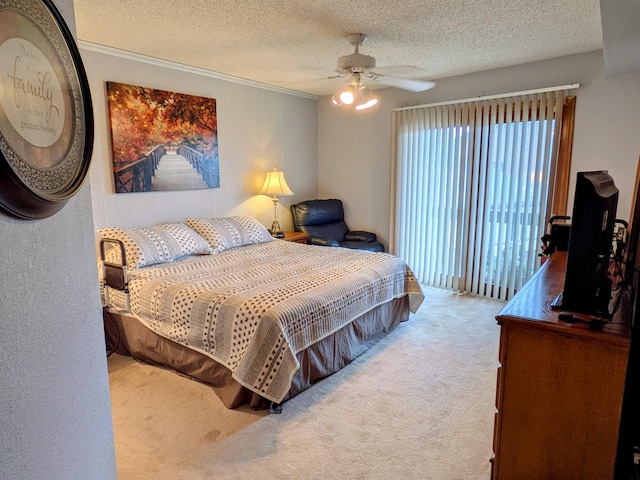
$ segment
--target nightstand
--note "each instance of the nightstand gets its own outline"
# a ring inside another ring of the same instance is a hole
[[[308,242],[309,234],[302,232],[284,232],[285,236],[282,240],[296,243],[307,244]]]

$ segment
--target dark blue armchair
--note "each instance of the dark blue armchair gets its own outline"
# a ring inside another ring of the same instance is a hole
[[[363,231],[350,231],[344,220],[344,211],[342,201],[337,199],[329,199],[325,200],[307,200],[291,206],[294,227],[296,231],[310,234],[309,243],[315,245],[341,247],[378,252],[385,252],[384,246],[378,240],[374,233]]]

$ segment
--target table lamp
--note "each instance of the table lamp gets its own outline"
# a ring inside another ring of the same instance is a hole
[[[288,186],[283,173],[274,166],[273,171],[268,172],[263,186],[259,193],[263,195],[272,195],[272,199],[274,207],[274,217],[270,231],[271,235],[277,238],[283,238],[284,234],[277,219],[277,212],[278,196],[292,196],[293,193]]]

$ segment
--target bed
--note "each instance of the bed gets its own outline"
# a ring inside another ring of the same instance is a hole
[[[270,407],[276,411],[283,402],[345,366],[394,329],[420,306],[424,298],[419,284],[406,264],[392,254],[306,245],[274,239],[260,223],[247,215],[203,219],[187,218],[184,223],[165,224],[152,227],[100,229],[101,242],[99,267],[108,347],[119,353],[130,355],[142,362],[163,366],[210,385],[228,409],[248,403],[253,408]]]

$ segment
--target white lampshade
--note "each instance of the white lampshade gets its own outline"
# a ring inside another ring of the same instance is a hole
[[[268,172],[263,186],[259,193],[264,195],[285,196],[290,196],[294,195],[287,184],[283,172],[277,170],[275,166],[272,172]]]

